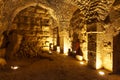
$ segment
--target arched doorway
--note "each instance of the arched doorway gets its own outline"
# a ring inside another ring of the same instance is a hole
[[[37,5],[35,6],[30,6],[20,11],[15,17],[12,23],[12,25],[11,29],[8,34],[10,41],[11,41],[9,47],[8,46],[7,51],[11,51],[6,53],[11,57],[13,57],[15,55],[25,56],[27,57],[31,56],[35,56],[39,54],[39,52],[44,51],[49,51],[49,44],[52,43],[52,34],[51,25],[53,28],[52,23],[53,19],[54,20],[47,9],[41,7]],[[17,37],[16,38],[16,39],[13,38]],[[17,51],[17,55],[16,53]]]

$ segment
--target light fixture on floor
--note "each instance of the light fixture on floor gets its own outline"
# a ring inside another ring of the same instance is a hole
[[[102,76],[106,74],[104,73],[106,72],[102,71],[97,72],[100,74],[98,75],[102,75]]]
[[[68,53],[64,53],[65,56],[68,56]]]
[[[11,66],[11,69],[15,70],[19,68],[18,66]]]
[[[82,61],[81,60],[80,64],[83,65],[86,63]]]

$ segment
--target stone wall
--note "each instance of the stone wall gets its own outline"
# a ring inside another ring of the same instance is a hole
[[[105,32],[103,35],[97,35],[97,41],[98,41],[97,45],[99,45],[96,49],[100,48],[98,47],[104,47],[99,49],[101,49],[100,55],[102,55],[102,62],[103,67],[109,70],[112,70],[113,64],[112,65],[113,53],[113,37],[118,34],[119,34],[120,28],[119,23],[120,19],[119,18],[120,16],[119,11],[120,13],[119,6],[119,2],[120,1],[116,0],[114,4],[113,3],[115,1],[114,0],[95,0],[91,2],[87,0],[50,0],[52,1],[46,0],[18,0],[0,0],[0,44],[1,50],[0,48],[1,55],[5,53],[7,48],[7,51],[11,50],[10,55],[14,55],[14,54],[19,48],[20,46],[20,51],[24,51],[19,54],[25,53],[28,49],[32,49],[32,50],[30,50],[31,54],[38,53],[35,51],[39,51],[38,48],[40,49],[41,45],[44,46],[44,44],[48,45],[48,38],[51,34],[47,31],[40,31],[44,28],[49,28],[47,27],[42,27],[38,24],[40,20],[34,17],[31,18],[25,15],[22,14],[24,14],[33,15],[28,13],[24,13],[24,10],[28,7],[32,6],[37,7],[41,7],[48,11],[48,12],[51,17],[52,18],[47,20],[52,20],[51,28],[54,29],[54,27],[59,27],[60,33],[61,33],[65,30],[71,30],[70,33],[74,33],[78,34],[77,38],[79,38],[82,44],[79,46],[83,47],[81,48],[84,53],[84,55],[87,55],[87,44],[86,23],[89,25],[88,23],[90,22],[94,23],[94,19],[95,21],[99,21],[104,25],[102,25]],[[4,38],[8,38],[9,41],[6,43],[2,42],[3,36],[4,35]],[[18,14],[22,11],[23,11],[21,15]],[[6,31],[6,35],[4,34],[2,33]],[[36,45],[35,50],[33,50],[34,45],[35,47]],[[107,19],[111,19],[107,22],[106,24]],[[86,61],[87,60],[87,56],[85,56]],[[67,36],[63,34],[62,34],[62,36]],[[10,52],[7,52],[8,56],[9,55],[8,53]],[[70,23],[70,27],[69,29],[69,25]],[[91,28],[89,29],[93,29],[95,28]],[[90,48],[92,48],[91,45]],[[109,65],[106,64],[109,63]],[[105,17],[107,16],[108,18]],[[12,37],[15,36],[14,38]],[[102,36],[102,41],[101,39]],[[112,7],[112,3],[113,7]]]
[[[88,60],[87,51],[87,38],[86,29],[86,25],[83,25],[82,22],[83,17],[84,17],[82,13],[78,8],[73,14],[73,15],[70,21],[70,26],[69,30],[70,32],[69,33],[71,34],[69,34],[71,38],[71,47],[73,50],[74,51],[76,40],[79,39],[80,41],[80,46],[83,53],[83,56],[85,60]]]
[[[114,51],[114,46],[112,45],[116,45],[117,46],[116,42],[117,43],[118,42],[113,41],[114,36],[118,35],[119,34],[119,30],[120,26],[118,25],[120,25],[119,21],[120,21],[119,17],[120,19],[119,8],[118,9],[114,8],[112,8],[111,12],[110,10],[109,18],[110,16],[108,24],[104,25],[105,31],[105,33],[103,37],[103,46],[104,44],[103,48],[103,52],[101,53],[105,53],[103,55],[103,64],[104,68],[105,68],[111,71],[115,71],[114,70],[115,65],[113,64],[117,62],[114,60],[118,58],[116,57],[113,56],[117,53],[113,53],[117,51],[115,49]],[[119,65],[118,62],[117,64]],[[118,4],[117,5],[118,7]]]
[[[120,31],[119,24],[119,12],[118,5],[117,3],[117,7],[114,7],[114,6],[111,8],[112,10],[109,9],[108,11],[110,11],[109,14],[107,12],[107,17],[104,16],[104,17],[100,23],[100,25],[98,22],[98,25],[93,25],[93,27],[90,27],[90,24],[87,25],[87,31],[88,31],[87,33],[88,35],[86,40],[85,38],[86,42],[89,37],[90,32],[92,34],[96,34],[96,40],[93,41],[96,41],[96,45],[95,46],[91,45],[91,46],[89,45],[93,43],[94,42],[90,43],[88,39],[88,49],[94,49],[96,50],[94,51],[95,50],[90,51],[91,52],[93,53],[90,53],[93,57],[90,57],[89,53],[89,52],[88,50],[88,56],[90,60],[91,58],[90,66],[91,64],[94,68],[98,69],[99,68],[104,68],[111,71],[113,70],[113,59],[114,61],[113,57],[114,53],[113,52],[113,37],[118,34],[119,34],[119,29]],[[83,33],[86,33],[85,27],[82,24],[84,16],[82,15],[80,10],[78,9],[73,15],[72,20],[71,18],[71,22],[70,26],[75,30],[72,32],[75,32],[80,35],[81,32],[82,34],[82,28],[83,30],[84,28]],[[96,30],[95,28],[96,26]],[[74,25],[75,24],[77,25]],[[87,48],[86,49],[87,51]],[[95,56],[94,54],[95,53]]]
[[[0,8],[1,12],[1,16],[0,17],[2,17],[2,22],[3,20],[2,25],[3,25],[2,28],[6,29],[7,27],[11,27],[11,23],[15,17],[19,12],[20,11],[25,8],[30,6],[34,6],[38,5],[48,10],[49,10],[50,13],[52,17],[56,20],[64,19],[64,18],[69,20],[71,18],[72,14],[72,13],[75,9],[76,7],[70,4],[67,4],[67,3],[63,1],[55,0],[50,1],[46,0],[42,1],[44,0],[29,0],[31,1],[27,0],[19,0],[21,1],[13,0],[1,0],[1,5],[0,3],[1,7],[0,6],[1,10]],[[62,10],[60,9],[64,9],[64,11]]]
[[[67,21],[69,21],[72,15],[72,14],[76,8],[76,7],[63,1],[57,0],[50,0],[52,1],[44,0],[45,1],[41,0],[19,0],[21,1],[13,0],[1,0],[0,5],[0,31],[1,29],[0,33],[0,37],[1,35],[4,31],[8,31],[8,34],[12,29],[16,29],[18,27],[17,24],[14,24],[11,22],[16,21],[14,19],[20,11],[25,9],[26,8],[30,6],[37,6],[37,5],[47,10],[48,10],[48,11],[52,17],[52,21],[53,19],[51,27],[53,27],[53,28],[58,26],[61,27],[66,27],[67,24],[67,26],[68,28],[69,24],[68,22],[66,24],[66,20]],[[63,25],[63,23],[59,23],[59,19],[61,21],[65,21]],[[21,31],[17,31],[18,34]],[[21,27],[20,27],[21,29],[23,28]],[[25,26],[24,24],[23,26]],[[63,26],[64,24],[65,26]],[[27,28],[29,28],[28,26]]]
[[[49,43],[51,42],[51,38],[50,37],[52,33],[51,27],[53,22],[50,21],[53,21],[50,14],[47,10],[42,8],[38,6],[33,6],[29,7],[23,10],[17,14],[17,15],[11,24],[11,29],[4,31],[3,36],[1,36],[0,41],[1,39],[0,47],[1,47],[0,51],[0,55],[3,56],[3,51],[5,55],[5,58],[13,58],[15,56],[36,56],[36,54],[38,54],[40,50],[49,50]]]
[[[48,52],[49,48],[50,40],[52,31],[51,28],[51,16],[47,10],[42,8],[38,6],[32,6],[30,7],[29,7],[23,10],[18,14],[17,15],[14,20],[13,22],[14,23],[12,24],[17,26],[12,28],[15,30],[13,31],[18,32],[16,33],[22,35],[23,38],[21,42],[19,52],[17,53],[19,57],[20,56],[26,57],[37,56],[39,53],[40,55],[41,50],[47,50]]]

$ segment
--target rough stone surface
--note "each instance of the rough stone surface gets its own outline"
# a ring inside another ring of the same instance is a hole
[[[86,44],[83,48],[87,51],[87,33],[88,29],[92,30],[92,31],[91,32],[97,31],[97,27],[101,27],[101,29],[99,32],[101,31],[103,34],[103,36],[99,35],[97,36],[99,40],[97,40],[97,45],[99,45],[99,47],[97,46],[95,46],[97,50],[100,47],[102,47],[100,55],[104,56],[102,58],[104,66],[103,67],[109,70],[113,69],[112,68],[112,57],[111,55],[115,54],[111,51],[113,51],[113,37],[114,37],[119,34],[120,30],[120,8],[120,4],[119,0],[61,0],[36,0],[0,0],[0,47],[2,48],[6,48],[7,50],[6,56],[7,55],[10,54],[10,55],[14,55],[15,51],[16,53],[18,49],[21,42],[18,40],[21,39],[17,34],[11,35],[9,35],[9,32],[13,29],[17,29],[19,23],[15,24],[14,25],[14,21],[16,17],[19,13],[27,8],[32,6],[36,7],[38,6],[43,8],[48,11],[48,12],[51,16],[52,23],[56,23],[51,25],[54,29],[54,27],[59,27],[60,30],[58,31],[67,31],[71,30],[70,32],[72,39],[73,37],[73,43],[78,37],[82,43],[86,43]],[[30,27],[24,27],[26,26],[26,22],[24,25],[20,23],[19,27],[20,25],[18,32],[19,33],[21,33],[24,38],[25,37],[23,33],[26,33],[24,30],[28,30],[27,32],[28,34],[27,33],[27,37],[31,42],[32,41],[38,41],[37,39],[39,38],[39,39],[39,43],[41,43],[40,40],[41,42],[41,37],[37,37],[40,35],[39,33],[31,31],[31,29],[34,30],[33,28],[30,29]],[[22,49],[24,48],[26,49],[22,51],[27,51],[31,47],[38,46],[33,42],[32,43],[31,45],[27,39],[22,45]],[[94,25],[91,27],[90,28],[91,24],[97,24],[95,23],[100,23],[101,26],[98,26]],[[25,16],[24,19],[19,19],[24,22],[26,21]],[[30,50],[31,54],[34,54],[34,50]],[[2,43],[3,34],[5,39],[6,38],[6,42],[4,39]],[[105,64],[108,63],[110,64],[110,68],[108,65]],[[6,31],[6,35],[7,36],[2,32]],[[74,37],[74,33],[78,35]],[[91,49],[92,47],[93,46],[88,47]],[[28,36],[29,35],[30,36],[32,35],[32,37],[29,37]],[[35,48],[35,52],[37,49],[38,48]],[[36,35],[34,38],[33,36],[36,34]],[[34,22],[34,19],[33,21],[30,22]],[[92,44],[92,41],[91,43],[88,44]],[[21,32],[20,29],[21,30],[23,31]],[[94,63],[94,61],[91,62]],[[100,46],[99,44],[100,41]],[[10,49],[10,52],[8,52],[9,51]],[[94,29],[95,29],[94,31],[93,30]]]
[[[0,49],[0,58],[4,58],[5,57],[6,49],[4,48],[2,49]]]
[[[9,38],[9,44],[7,44],[6,51],[6,57],[10,58],[11,59],[12,59],[19,49],[21,43],[22,37],[22,36],[13,32],[14,33],[10,34],[8,40]]]
[[[17,55],[25,57],[29,57],[32,56],[30,57],[36,56],[39,54],[37,53],[41,51],[39,50],[44,50],[46,47],[49,51],[49,43],[51,42],[50,37],[51,39],[51,33],[52,35],[51,29],[55,27],[56,26],[53,26],[54,23],[52,21],[53,19],[48,11],[48,10],[45,9],[41,7],[37,6],[32,6],[30,7],[29,7],[23,10],[18,14],[17,15],[14,20],[13,23],[15,25],[15,29],[13,26],[14,31],[18,34],[22,35],[23,37],[22,41],[21,42],[19,52],[18,51]]]
[[[42,57],[36,57],[31,59],[25,58],[21,58],[13,61],[9,61],[9,63],[7,67],[0,71],[0,78],[4,80],[13,80],[11,79],[20,80],[48,80],[46,79],[53,80],[75,80],[73,79],[78,80],[112,80],[108,74],[107,70],[104,77],[98,74],[98,71],[92,69],[87,67],[86,64],[82,65],[81,66],[80,61],[78,61],[75,59],[74,58],[59,54],[53,53],[51,55],[46,53],[44,53],[40,56]],[[14,70],[10,68],[12,66],[16,66],[20,67],[16,70]],[[115,80],[117,80],[116,78]]]
[[[0,58],[0,69],[4,67],[7,63],[5,59],[4,58]]]

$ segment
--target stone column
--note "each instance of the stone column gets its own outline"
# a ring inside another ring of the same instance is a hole
[[[69,48],[70,50],[71,45],[68,31],[64,30],[60,33],[60,47],[63,53],[67,55]]]
[[[88,65],[89,65],[94,68],[97,69],[99,69],[103,67],[102,64],[102,56],[101,52],[103,51],[102,48],[103,48],[101,44],[102,44],[102,40],[103,30],[102,32],[101,27],[99,23],[95,23],[90,25],[89,25],[87,29],[88,43]]]

